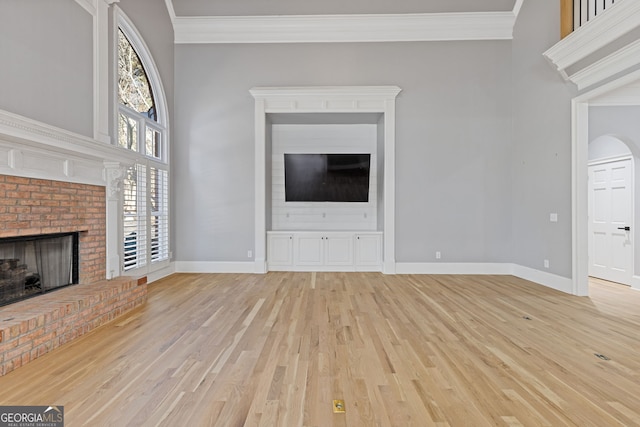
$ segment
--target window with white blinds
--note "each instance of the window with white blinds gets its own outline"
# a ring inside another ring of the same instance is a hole
[[[164,92],[155,64],[140,35],[128,18],[121,12],[117,12],[117,61],[116,78],[117,113],[114,126],[116,134],[115,145],[130,151],[129,157],[135,159],[136,165],[128,168],[123,184],[122,215],[122,271],[138,275],[141,268],[145,273],[163,268],[170,259],[169,232],[169,200],[168,117]]]
[[[139,164],[128,168],[123,184],[123,226],[124,236],[123,267],[125,271],[145,266],[147,262],[147,204],[145,200],[147,191],[147,179],[146,166]]]
[[[128,168],[123,187],[123,216],[124,246],[123,267],[125,271],[143,267],[151,263],[155,263],[169,259],[169,206],[168,179],[169,175],[167,170],[141,164]]]
[[[168,259],[169,255],[169,218],[168,195],[168,171],[151,167],[150,170],[149,201],[150,214],[151,250],[151,263]]]

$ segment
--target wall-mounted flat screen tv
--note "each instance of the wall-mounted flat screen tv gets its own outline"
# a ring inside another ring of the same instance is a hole
[[[291,154],[285,153],[284,158],[285,186],[285,202],[369,202],[370,163],[371,154]]]

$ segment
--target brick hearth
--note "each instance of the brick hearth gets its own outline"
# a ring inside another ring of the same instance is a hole
[[[0,377],[56,348],[75,339],[100,326],[143,304],[147,298],[147,285],[145,279],[125,278],[110,279],[90,284],[72,286],[7,306],[0,309]]]

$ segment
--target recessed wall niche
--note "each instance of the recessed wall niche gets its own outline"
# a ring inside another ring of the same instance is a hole
[[[276,141],[274,150],[274,128],[277,140],[284,129],[294,139],[297,131],[316,129],[305,141],[307,152],[328,151],[346,152],[354,149],[370,151],[375,190],[366,205],[360,205],[360,212],[354,207],[354,215],[358,212],[366,220],[349,225],[344,221],[331,226],[318,221],[305,227],[302,223],[283,228],[302,232],[313,230],[339,230],[354,231],[367,230],[383,232],[382,256],[383,260],[382,271],[392,275],[395,270],[395,99],[401,89],[395,86],[377,86],[373,87],[315,87],[255,88],[250,91],[255,101],[255,273],[267,272],[266,232],[283,227],[282,219],[273,216],[288,214],[274,204],[273,190],[280,184],[273,181],[280,179],[275,167],[279,167],[280,141]],[[332,132],[339,141],[329,151],[321,147]],[[350,131],[359,142],[350,148],[348,141]],[[312,215],[322,215],[322,209],[316,209]]]
[[[267,114],[267,131],[271,136],[271,144],[267,148],[266,159],[271,171],[271,188],[267,190],[266,208],[269,213],[266,226],[268,231],[297,230],[324,230],[383,231],[382,212],[378,216],[378,206],[382,206],[383,197],[381,177],[383,171],[384,147],[377,137],[383,133],[377,129],[382,125],[382,114],[352,113],[336,114],[328,113]],[[318,186],[327,189],[321,194],[311,194]],[[311,192],[305,199],[304,190]],[[355,179],[349,179],[350,174],[355,175]],[[303,164],[307,159],[311,164]]]

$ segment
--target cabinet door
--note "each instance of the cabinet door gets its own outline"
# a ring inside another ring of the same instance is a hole
[[[323,265],[323,249],[324,237],[317,234],[308,234],[300,233],[296,235],[295,241],[294,260],[296,266],[318,266]]]
[[[267,258],[269,265],[280,266],[293,266],[293,235],[289,234],[272,234],[268,236],[268,256]]]
[[[330,266],[352,266],[354,258],[353,249],[353,234],[347,233],[333,233],[325,235],[324,242],[325,265]]]
[[[355,243],[356,245],[355,251],[356,257],[356,267],[371,267],[367,269],[377,271],[381,268],[382,262],[381,250],[382,248],[382,240],[380,234],[357,234]],[[358,268],[359,270],[363,270],[363,268]]]

